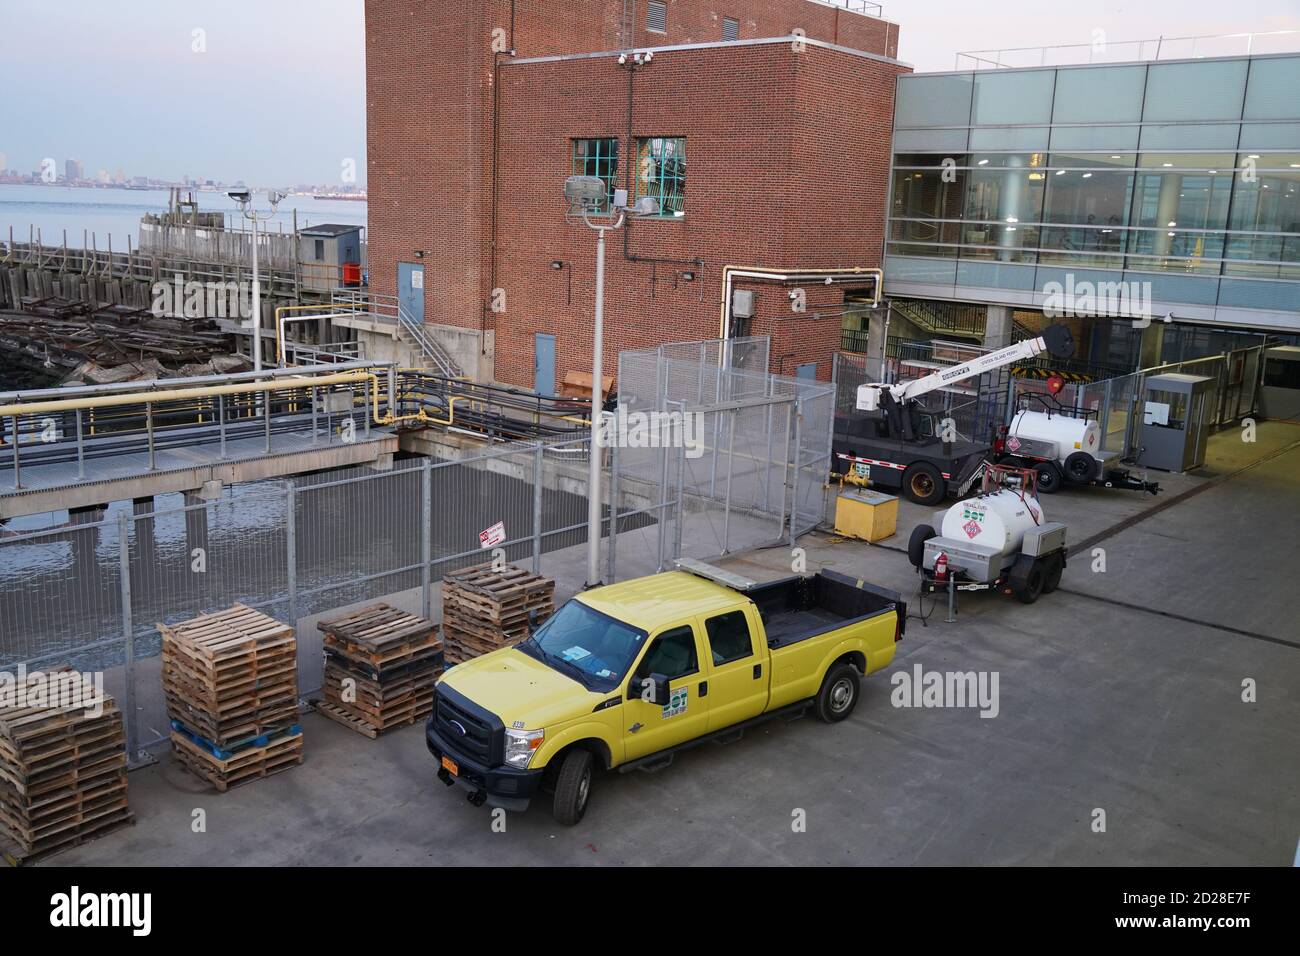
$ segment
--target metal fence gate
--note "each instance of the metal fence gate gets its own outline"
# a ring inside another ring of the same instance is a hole
[[[835,387],[828,383],[773,375],[768,372],[768,340],[764,337],[669,344],[654,350],[621,352],[619,368],[619,415],[679,414],[693,421],[697,439],[693,447],[641,447],[619,446],[611,469],[615,495],[657,485],[664,500],[675,495],[677,503],[658,524],[654,552],[656,566],[662,569],[684,553],[707,558],[793,539],[822,522],[824,485],[830,470]]]

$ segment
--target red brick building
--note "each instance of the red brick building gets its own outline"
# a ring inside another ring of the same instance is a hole
[[[608,237],[604,368],[615,370],[618,350],[731,334],[772,335],[772,370],[828,377],[846,294],[873,292],[867,276],[816,284],[737,279],[736,287],[755,291],[752,317],[722,330],[724,266],[800,271],[880,265],[895,79],[906,67],[896,61],[897,25],[816,0],[515,0],[366,0],[370,282],[374,292],[402,297],[471,375],[531,387],[550,378],[546,354],[554,349],[554,377],[589,368],[596,234],[567,214],[562,185],[570,174],[600,175],[610,187],[660,199],[663,216],[633,221]],[[806,312],[793,312],[790,291],[806,289]],[[653,51],[649,62],[632,51]]]

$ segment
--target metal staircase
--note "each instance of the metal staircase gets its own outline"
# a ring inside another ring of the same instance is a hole
[[[464,374],[451,356],[428,330],[423,323],[412,316],[399,302],[396,311],[400,338],[407,340],[418,346],[426,361],[448,378],[461,378]]]

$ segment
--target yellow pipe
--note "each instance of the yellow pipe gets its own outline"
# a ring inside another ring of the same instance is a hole
[[[89,409],[161,402],[200,397],[286,390],[365,381],[374,374],[361,370],[308,378],[283,379],[278,381],[243,383],[170,390],[162,390],[78,399],[55,400],[35,403],[0,406],[0,417],[5,417],[82,409]]]

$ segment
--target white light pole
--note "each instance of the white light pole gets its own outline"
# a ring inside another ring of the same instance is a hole
[[[583,220],[598,235],[595,284],[595,308],[593,334],[591,428],[589,454],[588,495],[588,561],[586,587],[591,588],[600,585],[601,489],[602,466],[599,436],[603,404],[602,371],[605,255],[606,233],[622,227],[628,214],[626,190],[615,190],[613,205],[616,214],[612,220],[593,222],[589,214],[599,210],[608,197],[608,184],[599,177],[573,176],[566,179],[565,192],[571,209],[579,212]],[[631,212],[636,218],[658,215],[658,203],[653,198],[643,197]],[[611,502],[611,520],[618,503]]]
[[[252,223],[252,262],[253,276],[251,329],[254,371],[262,371],[262,349],[259,256],[257,222],[269,220],[275,215],[278,205],[285,197],[284,193],[268,189],[267,196],[270,206],[270,212],[260,216],[252,206],[252,193],[246,189],[237,189],[229,192],[229,197],[237,203],[243,216]]]

